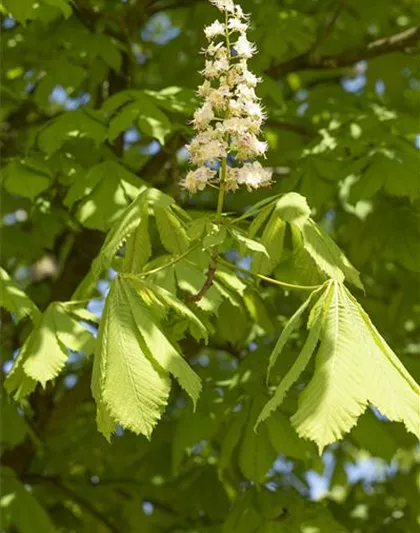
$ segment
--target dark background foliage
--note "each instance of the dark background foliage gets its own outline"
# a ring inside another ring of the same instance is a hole
[[[269,434],[252,434],[250,422],[260,407],[265,362],[282,327],[299,302],[299,297],[263,286],[246,313],[226,301],[219,309],[217,330],[206,348],[187,336],[180,341],[185,356],[206,383],[196,414],[175,386],[170,405],[150,441],[120,430],[110,446],[95,429],[95,409],[90,391],[91,359],[73,352],[63,374],[44,390],[40,386],[19,411],[2,396],[2,530],[39,533],[60,532],[321,533],[344,531],[371,533],[413,533],[418,530],[418,448],[400,424],[383,422],[369,411],[345,440],[329,448],[321,461],[312,445],[298,438],[287,419],[296,406],[296,394],[290,394]],[[69,300],[94,260],[108,230],[144,181],[167,193],[192,215],[214,210],[216,195],[207,191],[190,198],[178,185],[187,168],[184,146],[191,134],[189,126],[202,67],[203,27],[214,19],[217,11],[205,1],[191,0],[38,0],[3,0],[1,10],[2,39],[1,90],[2,229],[1,264],[43,311],[50,302]],[[251,37],[260,50],[251,66],[264,80],[259,90],[268,114],[266,135],[270,148],[266,164],[275,168],[275,183],[270,191],[236,193],[227,198],[226,210],[238,213],[271,193],[296,191],[307,197],[316,221],[324,226],[360,271],[367,292],[357,296],[380,331],[414,377],[419,382],[419,155],[419,4],[414,0],[243,0],[243,7],[252,17]],[[4,379],[28,331],[28,320],[18,324],[2,309],[1,353]],[[293,282],[297,276],[285,258],[275,275]],[[297,334],[286,355],[291,362],[303,341]],[[105,295],[112,272],[98,283],[98,296]],[[321,503],[311,502],[321,489],[327,493]],[[101,313],[101,304],[91,310]]]

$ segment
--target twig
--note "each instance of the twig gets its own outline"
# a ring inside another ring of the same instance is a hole
[[[217,265],[217,257],[218,255],[216,247],[213,247],[211,259],[207,273],[206,279],[202,287],[198,293],[192,295],[188,295],[184,298],[186,302],[197,302],[201,300],[210,288],[214,282]]]

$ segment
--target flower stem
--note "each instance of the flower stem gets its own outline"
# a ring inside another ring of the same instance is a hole
[[[220,177],[220,185],[218,198],[217,209],[217,218],[219,222],[223,211],[223,205],[226,186],[227,163],[227,159],[226,157],[221,160]]]

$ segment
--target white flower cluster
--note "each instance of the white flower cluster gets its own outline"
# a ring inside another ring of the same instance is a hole
[[[202,190],[208,185],[216,185],[220,180],[220,173],[206,165],[221,166],[221,160],[231,154],[237,166],[227,166],[225,180],[226,190],[235,190],[242,184],[250,190],[271,184],[271,172],[263,168],[259,162],[249,162],[257,157],[265,155],[267,144],[258,138],[265,117],[255,90],[260,79],[248,70],[247,60],[256,52],[255,45],[247,40],[248,18],[240,7],[231,0],[210,0],[225,16],[224,22],[216,21],[205,29],[208,45],[204,52],[206,56],[205,67],[202,72],[206,80],[198,89],[198,94],[203,101],[202,106],[195,111],[193,124],[197,134],[187,147],[191,161],[197,168],[189,172],[183,181],[183,186],[192,193]]]

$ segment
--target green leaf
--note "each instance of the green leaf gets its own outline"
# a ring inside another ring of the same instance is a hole
[[[303,460],[309,459],[311,449],[307,442],[299,438],[296,432],[292,426],[289,419],[283,414],[277,411],[267,419],[266,423],[270,440],[273,446],[277,452],[287,457]]]
[[[158,140],[163,146],[165,143],[165,139],[172,129],[171,123],[165,114],[163,113],[155,106],[148,105],[146,109],[141,110],[138,120],[139,129],[149,136]]]
[[[308,364],[318,343],[322,325],[322,316],[324,312],[324,308],[331,296],[328,288],[319,299],[312,310],[309,318],[308,325],[310,331],[306,341],[299,355],[287,373],[278,386],[273,396],[266,404],[262,410],[257,420],[256,427],[270,416],[272,412],[276,410],[281,404],[290,387],[295,383]],[[285,334],[284,341],[279,349],[281,349],[287,339]],[[291,320],[296,320],[293,316]]]
[[[267,274],[273,270],[280,261],[283,250],[283,244],[286,226],[285,222],[277,215],[277,211],[275,210],[263,231],[260,242],[264,246],[268,253],[268,259],[265,254],[257,252],[258,253],[253,254],[251,271],[260,274]]]
[[[111,120],[109,124],[108,137],[111,142],[115,140],[119,135],[127,130],[134,124],[136,120],[139,115],[139,107],[137,103],[133,103],[128,105],[127,105],[113,118]]]
[[[286,222],[300,226],[306,222],[310,218],[311,211],[305,198],[299,194],[294,192],[291,192],[281,197],[276,204],[276,208],[277,215],[281,217]]]
[[[346,278],[357,287],[363,289],[358,270],[353,267],[340,249],[321,227],[316,224],[310,217],[311,212],[305,198],[298,194],[293,192],[285,195],[277,201],[275,212],[279,216],[285,221],[291,224],[292,228],[298,228],[302,235],[302,244],[304,248],[310,255],[322,272],[326,273],[329,277],[338,281],[342,281]]]
[[[244,295],[244,302],[247,310],[254,323],[258,325],[262,329],[264,333],[271,335],[274,333],[274,325],[264,300],[257,291],[249,289]]]
[[[9,392],[15,391],[19,393],[20,386],[31,388],[34,381],[39,381],[44,388],[47,382],[57,377],[67,362],[68,357],[67,348],[76,351],[82,350],[90,339],[92,335],[72,315],[71,311],[66,304],[56,303],[51,303],[42,315],[24,344],[12,371],[7,378],[5,384]],[[25,377],[30,378],[29,383]]]
[[[123,271],[135,274],[139,273],[152,255],[152,250],[149,233],[148,225],[148,208],[147,203],[144,203],[142,207],[141,220],[134,232],[127,240],[123,267]]]
[[[116,223],[108,232],[103,245],[98,255],[93,262],[90,270],[86,276],[79,285],[72,297],[74,300],[86,298],[93,292],[97,280],[101,273],[111,265],[115,254],[118,250],[135,230],[144,216],[148,213],[147,204],[148,206],[149,193],[153,191],[149,189],[140,193],[137,197],[123,212]]]
[[[180,300],[170,292],[163,287],[143,281],[132,280],[132,281],[136,287],[146,287],[153,292],[164,305],[173,309],[176,313],[185,318],[187,318],[190,326],[191,333],[197,340],[202,339],[208,340],[208,333],[206,327],[192,311]]]
[[[360,279],[359,273],[350,263],[343,253],[329,236],[313,221],[309,218],[304,224],[299,226],[302,232],[304,247],[309,253],[320,269],[333,279],[339,281],[343,281],[344,277],[357,287],[363,289],[363,286]]]
[[[22,160],[20,161],[14,161],[8,165],[3,171],[2,182],[4,187],[10,194],[24,197],[33,200],[41,193],[50,187],[52,179],[51,174],[44,169],[35,168],[30,165],[30,161]]]
[[[24,441],[29,429],[24,417],[19,415],[16,407],[7,399],[6,395],[2,391],[0,398],[1,411],[2,415],[2,420],[1,420],[3,431],[1,432],[0,438],[3,449],[12,449]],[[3,430],[7,428],[7,432]]]
[[[324,321],[321,334],[321,343],[316,358],[316,364],[314,376],[304,390],[299,400],[299,409],[292,418],[292,422],[301,437],[308,438],[316,442],[321,452],[326,445],[339,439],[355,425],[359,416],[363,413],[369,403],[378,408],[390,421],[403,421],[407,429],[419,437],[418,416],[419,387],[381,337],[357,302],[341,284],[335,282],[329,285],[332,296]]]
[[[243,296],[247,286],[238,275],[227,269],[224,269],[222,265],[218,265],[215,275],[216,280],[220,281],[220,283],[232,291],[241,296]]]
[[[188,116],[192,115],[197,106],[197,99],[193,90],[181,87],[171,86],[158,91],[145,90],[145,93],[153,98],[160,107],[171,112],[176,112],[184,114]]]
[[[82,139],[86,138],[91,139],[97,144],[104,142],[107,134],[106,127],[101,113],[97,111],[84,109],[71,112],[67,112],[47,122],[38,135],[38,142],[39,146],[46,154],[51,155],[59,150],[64,144],[67,141],[75,138]]]
[[[0,306],[6,309],[15,316],[17,321],[22,320],[25,316],[29,316],[34,321],[39,318],[40,312],[36,305],[32,302],[17,284],[12,280],[4,269],[0,267]]]
[[[249,417],[245,429],[239,453],[239,464],[241,471],[246,478],[257,483],[263,483],[268,472],[275,460],[277,455],[275,450],[270,441],[267,428],[265,425],[260,426],[258,433],[254,431],[255,420],[260,408],[260,402],[254,401],[249,413]]]
[[[298,326],[302,315],[311,302],[314,296],[320,292],[321,288],[315,291],[309,296],[292,316],[287,323],[284,328],[275,346],[273,351],[270,356],[269,364],[267,372],[268,377],[277,360],[281,353],[286,343],[292,334]]]
[[[127,130],[133,123],[137,122],[139,129],[147,135],[158,140],[163,146],[166,137],[172,128],[170,121],[167,117],[153,102],[151,98],[143,93],[136,93],[136,101],[125,106],[118,113],[110,122],[108,134],[109,139],[112,141],[123,132]]]
[[[142,434],[149,438],[167,403],[170,390],[170,380],[166,372],[152,359],[146,344],[139,334],[134,313],[123,282],[117,277],[112,283],[106,302],[100,325],[92,375],[92,392],[96,402],[98,427],[108,439],[116,422],[137,434]]]
[[[208,223],[206,227],[206,234],[202,241],[203,249],[205,249],[220,245],[225,241],[227,232],[225,227],[217,225],[212,223]]]
[[[263,254],[267,257],[269,257],[268,253],[264,245],[259,242],[249,238],[244,235],[237,229],[229,228],[229,230],[233,238],[250,250],[254,252],[258,252]]]
[[[170,211],[162,207],[156,206],[154,210],[157,226],[162,244],[167,251],[175,255],[180,255],[188,249],[189,239],[185,229],[178,218]]]
[[[116,224],[108,232],[100,252],[94,262],[93,268],[93,272],[98,275],[105,269],[109,267],[115,254],[127,239],[135,230],[146,213],[147,201],[147,191],[140,193],[137,197],[124,211]]]
[[[239,412],[234,414],[233,420],[229,424],[224,435],[221,445],[219,462],[218,464],[220,471],[223,471],[232,468],[233,462],[232,460],[234,453],[238,446],[242,441],[243,430],[247,420],[247,416],[248,412],[247,409],[243,409]]]
[[[61,11],[63,15],[67,18],[72,14],[72,10],[67,0],[40,0],[40,2],[34,2],[34,0],[4,0],[4,4],[7,9],[15,19],[23,24],[28,20],[40,18],[45,4]]]
[[[398,449],[398,442],[394,439],[389,427],[390,424],[384,421],[380,421],[369,409],[358,419],[357,425],[352,430],[350,436],[361,448],[367,451],[376,457],[381,457],[387,461],[391,461]]]
[[[180,354],[168,340],[153,319],[147,308],[136,293],[136,292],[130,281],[121,279],[120,284],[137,326],[139,333],[143,339],[149,351],[151,358],[164,370],[172,374],[191,398],[195,406],[198,400],[201,389],[201,382],[199,378]]]
[[[53,533],[57,532],[48,514],[35,497],[19,480],[12,469],[5,467],[1,467],[1,474],[2,496],[1,500],[2,522],[2,528],[11,531],[15,527],[19,533]]]
[[[79,179],[71,186],[65,199],[65,204],[70,207],[78,200],[77,217],[81,223],[87,227],[104,231],[112,227],[132,200],[140,193],[146,189],[143,181],[114,161],[105,161],[92,167],[83,179]]]
[[[250,238],[255,237],[259,230],[265,223],[272,212],[274,208],[274,203],[273,203],[261,209],[253,220],[249,226],[248,230],[248,234]]]

